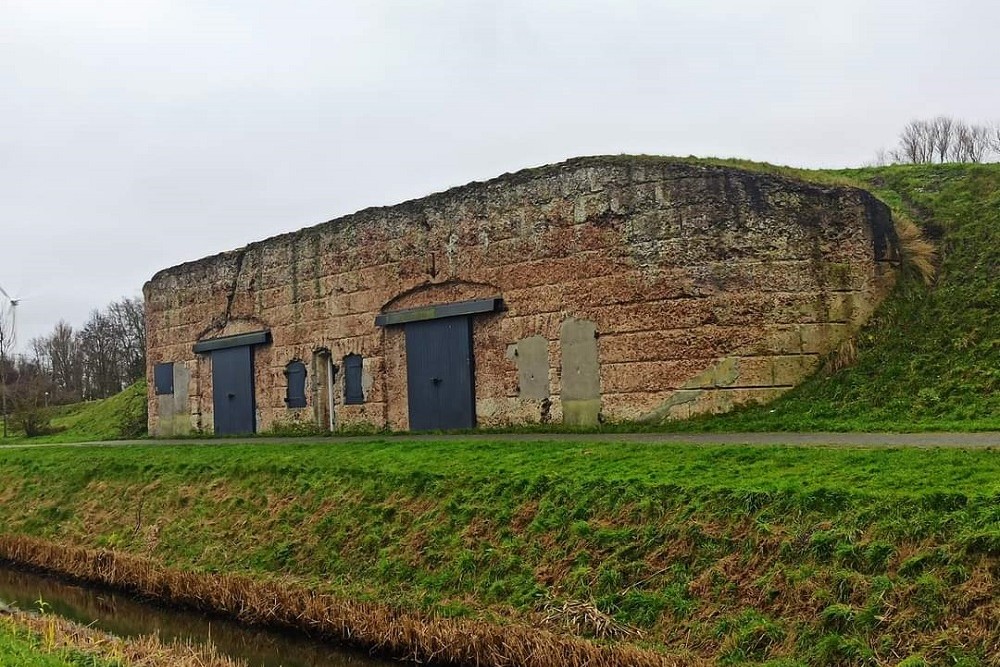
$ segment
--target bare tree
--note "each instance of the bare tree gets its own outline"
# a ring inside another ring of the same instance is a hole
[[[899,145],[896,155],[901,161],[912,164],[923,164],[932,162],[935,151],[935,138],[934,127],[931,122],[919,120],[913,120],[905,126],[899,137]]]
[[[59,321],[50,335],[33,339],[31,344],[34,355],[43,371],[50,377],[55,389],[58,393],[58,402],[70,402],[82,398],[83,366],[82,349],[79,336],[75,334],[72,326],[64,321]]]
[[[115,393],[144,376],[146,337],[144,304],[141,298],[125,298],[111,303],[103,310],[93,310],[83,328],[78,331],[64,321],[60,321],[49,335],[33,339],[30,343],[36,366],[50,384],[53,399],[58,402],[70,402],[81,399],[104,398]]]
[[[952,161],[966,163],[979,163],[984,160],[990,148],[990,132],[986,126],[959,122],[955,126],[955,140],[951,152]]]
[[[10,399],[12,421],[25,436],[32,437],[49,432],[51,415],[48,409],[50,397],[54,388],[49,377],[37,360],[24,355],[18,355],[13,363],[16,376]]]
[[[933,128],[934,150],[936,154],[938,162],[943,163],[946,161],[953,139],[954,120],[950,117],[941,115],[931,121]]]
[[[78,336],[82,357],[84,398],[103,398],[118,392],[145,374],[145,327],[143,302],[137,298],[126,298],[110,304],[104,311],[94,310]]]
[[[876,156],[876,165],[888,160],[893,163],[922,164],[951,162],[970,163],[983,162],[994,154],[1000,156],[1000,121],[986,125],[965,122],[941,115],[929,120],[912,120],[904,127],[899,136],[897,147],[889,151],[879,151]]]
[[[990,125],[989,132],[989,136],[991,148],[994,153],[1000,155],[1000,120],[994,122]]]
[[[111,321],[119,342],[123,379],[128,385],[145,374],[145,365],[146,335],[144,302],[138,298],[125,298],[112,303],[108,307],[107,314]]]
[[[102,311],[94,310],[80,333],[80,340],[83,356],[84,398],[88,399],[109,397],[125,388],[122,382],[120,342],[116,335],[114,325],[110,318]]]

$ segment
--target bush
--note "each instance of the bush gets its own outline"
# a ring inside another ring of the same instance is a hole
[[[56,431],[51,427],[51,413],[47,408],[36,406],[25,406],[16,409],[12,416],[12,420],[15,427],[21,430],[26,437],[36,437],[50,434]]]
[[[49,391],[49,384],[40,377],[20,379],[12,387],[8,387],[9,392],[9,404],[13,410],[11,417],[12,425],[27,437],[36,437],[50,434],[54,432],[51,426],[52,413],[46,404]]]

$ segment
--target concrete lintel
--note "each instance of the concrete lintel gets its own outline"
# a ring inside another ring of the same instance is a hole
[[[270,331],[263,331],[227,336],[199,341],[193,347],[194,353],[203,353],[218,350],[251,345],[265,344],[270,342]]]
[[[434,319],[483,313],[494,312],[502,309],[502,297],[493,297],[491,298],[466,301],[413,308],[379,314],[374,321],[377,326],[387,326]]]

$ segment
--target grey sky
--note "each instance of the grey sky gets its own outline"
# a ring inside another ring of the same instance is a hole
[[[1,0],[0,22],[0,286],[25,297],[18,315],[20,348],[63,318],[79,327],[89,311],[123,295],[135,295],[156,270],[374,205],[390,204],[474,180],[578,155],[621,152],[733,156],[801,166],[854,166],[870,159],[909,119],[947,113],[973,122],[1000,117],[1000,4],[992,1],[775,1],[547,2],[543,0],[358,1]]]

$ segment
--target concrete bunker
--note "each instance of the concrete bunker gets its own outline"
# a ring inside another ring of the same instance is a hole
[[[822,358],[861,325],[893,284],[896,243],[888,208],[864,190],[813,184],[772,175],[672,159],[622,156],[587,158],[510,174],[390,207],[372,209],[159,272],[146,285],[150,387],[150,430],[156,434],[258,432],[289,425],[325,430],[343,427],[441,429],[551,421],[590,425],[602,420],[683,418],[777,396],[812,373]]]

